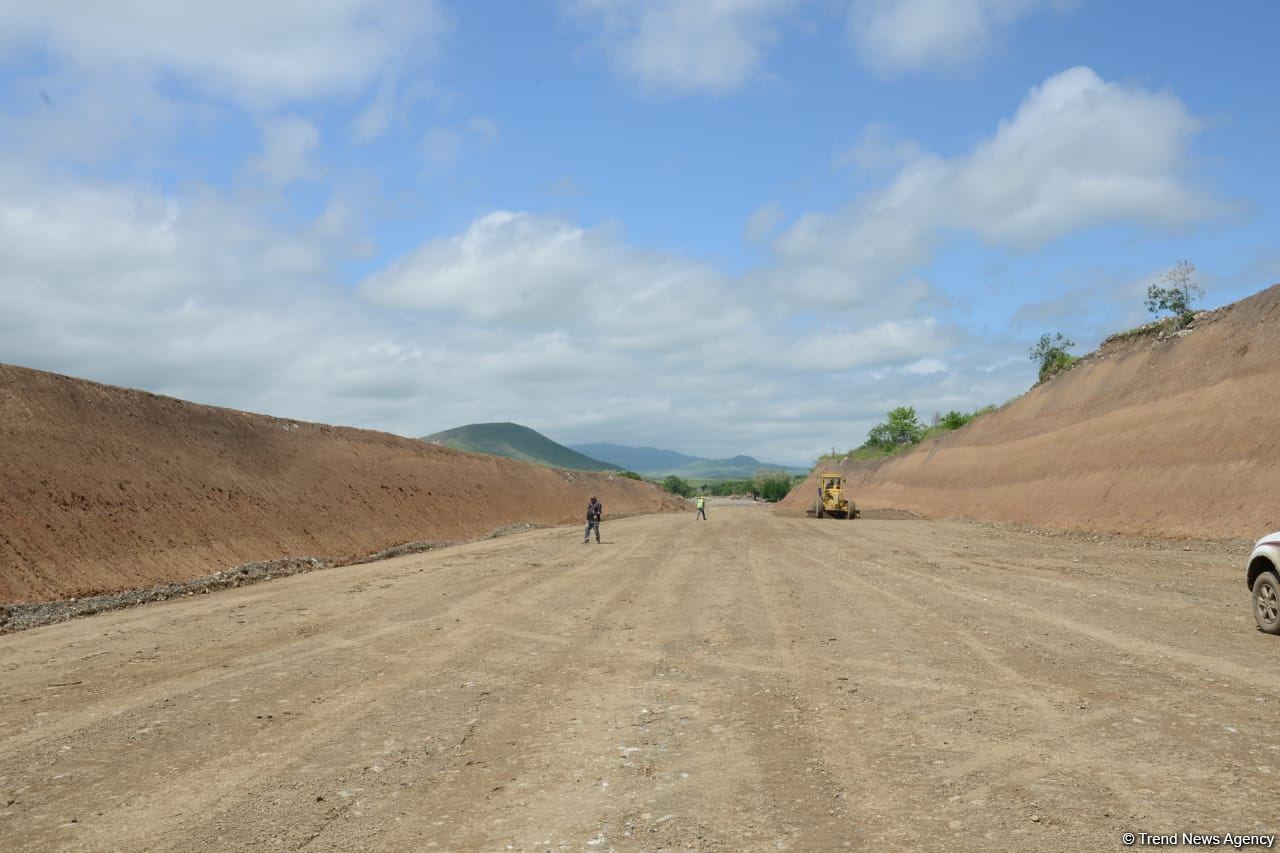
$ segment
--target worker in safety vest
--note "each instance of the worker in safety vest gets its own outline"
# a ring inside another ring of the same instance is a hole
[[[703,520],[706,520],[705,503],[705,499],[702,495],[696,499],[697,517]]]

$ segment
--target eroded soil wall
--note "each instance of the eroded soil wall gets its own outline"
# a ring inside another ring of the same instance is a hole
[[[206,406],[13,366],[0,365],[0,603],[72,596],[183,580],[249,561],[306,555],[339,558],[361,555],[407,541],[467,539],[516,522],[560,523],[578,519],[592,493],[600,497],[608,514],[673,508],[674,501],[654,486],[609,475],[568,472],[500,458],[462,453],[415,440],[371,431],[306,423]]]
[[[1207,317],[1182,336],[1159,340],[1149,337],[1110,343],[1068,372],[1038,386],[999,411],[903,455],[840,465],[860,506],[904,509],[932,516],[957,516],[1028,523],[1040,526],[1158,536],[1255,537],[1280,528],[1280,284]],[[794,510],[812,505],[817,486],[812,476],[783,502]]]

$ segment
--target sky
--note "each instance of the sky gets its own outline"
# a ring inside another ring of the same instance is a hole
[[[1085,353],[1109,334],[1147,321],[1144,291],[1182,258],[1193,262],[1210,308],[1280,282],[1280,66],[1273,57],[1280,5],[1264,0],[1217,4],[1083,0],[388,0],[193,3],[176,0],[67,1],[0,5],[0,360],[221,406],[418,436],[470,422],[519,421],[563,443],[601,441],[807,465],[818,453],[857,446],[891,407],[913,405],[922,416],[1007,402],[1036,381],[1028,351],[1041,334],[1063,332]]]

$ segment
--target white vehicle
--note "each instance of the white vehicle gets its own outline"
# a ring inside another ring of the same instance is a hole
[[[1249,559],[1247,570],[1247,584],[1252,592],[1253,608],[1255,619],[1260,630],[1270,634],[1280,634],[1280,532],[1275,532],[1257,541]]]

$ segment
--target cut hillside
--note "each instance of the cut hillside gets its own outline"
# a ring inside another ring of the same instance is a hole
[[[1280,288],[1279,284],[1238,303],[1198,317],[1192,329],[1162,338],[1153,333],[1112,338],[1073,368],[1037,386],[998,411],[904,453],[880,459],[839,463],[860,506],[908,510],[929,515],[1020,522],[1046,527],[1157,536],[1256,537],[1280,528],[1280,419],[1273,400],[1280,385]],[[782,502],[796,511],[813,504],[816,484],[813,474]]]
[[[620,471],[622,467],[590,457],[557,443],[531,428],[511,422],[471,424],[425,436],[423,440],[463,451],[493,455],[565,469],[587,471]]]
[[[603,473],[570,472],[493,456],[480,456],[386,433],[300,422],[204,405],[13,366],[0,365],[0,439],[5,467],[0,482],[0,603],[47,599],[185,580],[246,562],[290,556],[352,557],[409,541],[469,539],[518,522],[553,524],[578,520],[590,495],[599,495],[609,514],[676,508],[678,503],[653,485]]]

